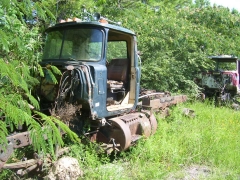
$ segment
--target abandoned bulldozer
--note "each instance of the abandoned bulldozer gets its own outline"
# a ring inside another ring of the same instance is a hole
[[[49,75],[46,70],[45,77],[41,79],[41,84],[39,90],[39,94],[41,110],[46,114],[56,116],[68,125],[70,129],[80,136],[84,135],[91,141],[99,143],[104,150],[108,153],[115,151],[122,151],[126,150],[138,140],[142,137],[148,137],[156,132],[157,126],[157,122],[154,112],[166,112],[166,109],[171,105],[186,101],[187,97],[185,95],[171,96],[170,93],[165,93],[153,91],[140,91],[140,79],[141,73],[137,45],[136,35],[130,30],[122,27],[117,24],[102,17],[98,14],[94,14],[89,18],[83,20],[75,18],[64,20],[46,30],[47,36],[41,64],[43,68],[49,69],[53,66],[58,68],[62,74],[56,76],[58,83],[53,83],[48,77]],[[29,145],[31,142],[28,132],[21,132],[8,137],[8,142],[12,143],[8,147],[9,151],[0,153],[1,163],[0,168],[24,168],[18,164],[10,165],[6,163],[13,149]],[[34,161],[23,167],[31,170],[40,165],[39,161]]]
[[[202,92],[204,95],[204,97],[216,97],[218,101],[227,102],[231,102],[231,101],[235,102],[239,105],[239,99],[238,101],[239,93],[239,70],[240,72],[239,65],[239,61],[238,57],[231,55],[220,55],[218,56],[210,56],[209,58],[214,62],[215,68],[215,69],[200,72],[195,80],[198,85],[202,88]]]

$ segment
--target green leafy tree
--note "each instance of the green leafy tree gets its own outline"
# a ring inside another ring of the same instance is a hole
[[[179,91],[180,90],[195,93],[199,90],[193,80],[197,73],[202,70],[212,68],[212,62],[209,61],[208,56],[213,55],[228,54],[239,55],[239,14],[235,11],[230,13],[229,9],[221,7],[211,7],[209,1],[195,1],[195,4],[188,1],[151,1],[151,5],[142,3],[137,6],[133,6],[123,9],[117,7],[108,9],[107,13],[114,15],[115,19],[121,19],[123,26],[127,27],[136,32],[138,39],[138,47],[142,54],[142,76],[141,83],[143,87],[161,90]],[[156,12],[154,7],[159,4],[160,10]]]
[[[78,140],[77,136],[64,124],[55,118],[47,116],[39,112],[39,106],[38,102],[33,95],[35,86],[39,83],[36,77],[43,74],[41,68],[38,64],[41,58],[42,40],[41,30],[45,23],[50,23],[55,18],[46,5],[48,1],[38,1],[34,3],[29,0],[24,0],[20,1],[14,0],[4,0],[0,2],[0,55],[0,61],[1,65],[0,70],[0,119],[1,130],[0,135],[0,143],[2,148],[7,144],[6,139],[7,134],[10,133],[21,125],[26,125],[28,130],[30,131],[30,135],[33,145],[36,150],[46,152],[49,146],[51,150],[55,144],[64,145],[58,128],[60,128],[71,136],[72,140]],[[46,128],[41,128],[43,124]],[[48,137],[46,142],[44,137]],[[31,110],[33,106],[35,110]],[[51,153],[54,153],[52,149]]]

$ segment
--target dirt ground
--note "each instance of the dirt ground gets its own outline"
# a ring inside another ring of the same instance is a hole
[[[186,167],[179,171],[172,173],[168,176],[167,180],[197,180],[206,179],[211,176],[212,172],[211,168],[210,168],[206,166],[198,165],[191,165],[193,166]]]

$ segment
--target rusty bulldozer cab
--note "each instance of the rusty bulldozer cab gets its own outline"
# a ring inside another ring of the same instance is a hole
[[[41,66],[46,70],[54,66],[58,68],[62,74],[56,76],[57,84],[49,80],[49,71],[45,71],[45,77],[41,79],[39,91],[41,111],[49,115],[57,116],[80,136],[83,135],[92,141],[99,143],[104,151],[110,153],[113,151],[123,151],[127,149],[142,137],[147,137],[155,133],[157,126],[157,122],[153,112],[165,111],[171,105],[186,101],[186,95],[172,96],[168,93],[160,93],[153,91],[146,91],[140,92],[140,70],[137,47],[137,42],[135,34],[130,30],[114,24],[109,24],[106,19],[102,18],[98,15],[94,21],[87,20],[83,21],[76,18],[67,20],[50,27],[46,30],[47,36]],[[21,132],[16,134],[9,136],[7,141],[12,143],[7,148],[12,152],[14,148],[24,147],[32,143],[29,140],[29,132]],[[0,168],[19,168],[19,165],[7,165],[5,164],[11,153],[2,153],[0,156],[5,158],[0,159]],[[36,164],[31,164],[31,167],[25,167],[31,170],[35,168]]]
[[[146,134],[148,137],[151,133],[151,126],[150,122],[144,113],[129,113],[135,111],[137,106],[140,86],[140,69],[138,63],[138,59],[135,34],[131,31],[120,26],[109,24],[105,21],[102,23],[98,21],[83,22],[72,21],[58,24],[47,29],[47,38],[42,62],[42,66],[46,66],[55,65],[62,73],[58,85],[51,84],[43,79],[41,87],[42,105],[49,108],[53,102],[56,104],[56,112],[62,111],[65,103],[77,105],[80,105],[79,118],[75,124],[82,129],[86,123],[90,125],[91,132],[88,132],[91,140],[99,142],[105,145],[105,149],[110,149],[109,152],[113,150],[124,150],[128,148],[132,142],[138,139],[141,135]],[[142,126],[143,121],[148,128]]]
[[[74,94],[72,97],[72,102],[81,103],[83,109],[88,110],[91,114],[93,120],[104,118],[128,112],[136,108],[139,91],[140,73],[136,51],[136,39],[135,34],[131,31],[121,27],[104,23],[94,22],[68,22],[59,24],[46,30],[48,34],[42,64],[45,65],[56,65],[62,72],[69,71],[66,74],[67,77],[69,72],[73,73],[72,78],[78,77],[74,80],[79,81],[72,85]],[[56,97],[58,89],[54,89],[50,94],[43,84],[42,86],[42,94],[45,99],[54,101]],[[65,92],[65,98],[71,95],[63,89],[61,90]],[[62,87],[64,82],[61,83]],[[73,70],[67,70],[69,68]]]
[[[214,70],[204,71],[198,74],[197,83],[199,86],[203,88],[203,92],[207,97],[211,97],[215,96],[220,98],[220,99],[225,101],[230,99],[236,95],[239,94],[240,89],[239,74],[240,69],[238,57],[230,55],[222,55],[218,56],[212,56],[208,57],[215,63],[215,68]]]

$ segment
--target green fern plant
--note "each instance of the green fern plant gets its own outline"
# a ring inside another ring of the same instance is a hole
[[[48,144],[54,145],[55,144],[60,145],[60,146],[64,144],[62,139],[61,137],[61,133],[66,133],[70,138],[73,141],[79,142],[79,139],[77,135],[69,129],[69,127],[60,120],[52,116],[48,116],[40,112],[36,111],[35,110],[35,114],[39,115],[39,116],[41,120],[40,120],[43,124],[43,132],[45,132],[49,137],[53,137],[51,138],[50,138],[52,142]]]
[[[29,73],[29,71],[17,71],[16,62],[5,63],[1,58],[0,61],[2,65],[0,71],[0,86],[2,87],[0,91],[1,94],[0,99],[1,103],[0,104],[1,115],[4,116],[4,121],[0,121],[1,123],[1,134],[0,132],[1,139],[0,144],[6,144],[7,128],[8,126],[11,132],[20,125],[26,124],[30,133],[30,138],[35,150],[40,151],[47,153],[47,149],[51,149],[51,154],[54,155],[54,146],[58,145],[62,146],[64,144],[61,137],[61,133],[67,133],[72,141],[79,141],[78,136],[69,129],[68,126],[56,118],[49,116],[37,111],[39,107],[37,100],[32,96],[28,88],[28,82],[27,80],[32,78],[23,78],[25,77],[24,73]],[[31,106],[29,106],[29,103],[35,107],[37,107],[35,111],[31,111]],[[60,73],[60,71],[56,70],[55,67],[51,67],[55,73]],[[50,72],[52,70],[47,70]]]

